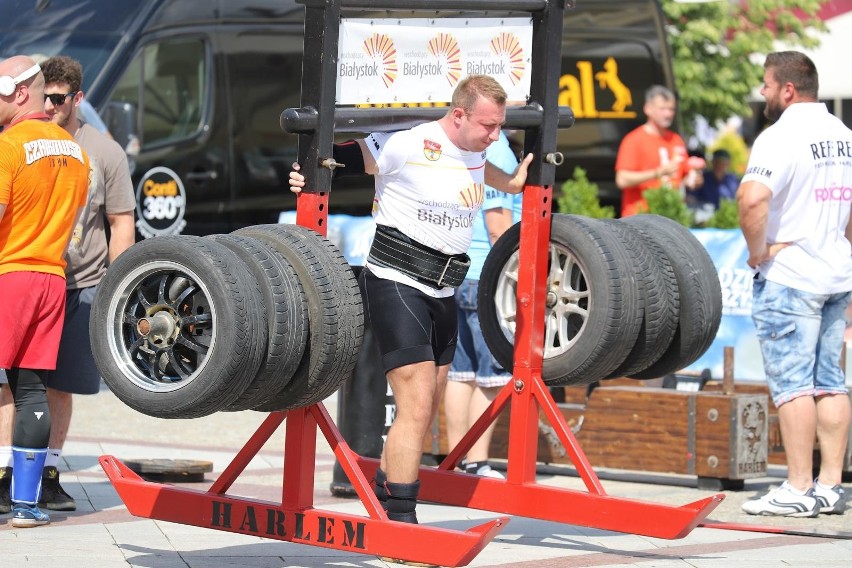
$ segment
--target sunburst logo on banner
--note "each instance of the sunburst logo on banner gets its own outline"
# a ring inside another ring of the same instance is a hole
[[[482,204],[484,200],[484,184],[473,183],[469,185],[460,192],[459,197],[461,203],[467,207],[471,207]]]
[[[373,59],[381,59],[383,68],[381,76],[385,87],[390,87],[396,79],[398,71],[397,60],[397,53],[396,48],[391,37],[385,34],[375,33],[364,42],[364,51]]]
[[[502,32],[491,40],[490,45],[492,53],[498,56],[503,55],[507,58],[509,65],[509,77],[513,85],[517,85],[525,75],[526,68],[526,64],[524,60],[524,52],[520,42],[514,33]]]
[[[428,50],[434,57],[445,57],[447,67],[446,78],[450,86],[453,87],[457,84],[461,76],[462,69],[460,55],[460,49],[457,40],[452,34],[444,33],[439,33],[430,40],[427,45]]]

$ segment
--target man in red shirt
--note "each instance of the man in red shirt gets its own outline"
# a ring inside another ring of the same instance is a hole
[[[643,110],[647,118],[646,122],[626,135],[620,144],[615,167],[615,183],[622,191],[622,218],[648,210],[643,194],[647,190],[665,186],[679,191],[683,183],[689,188],[701,186],[702,176],[697,174],[690,175],[686,146],[682,138],[670,129],[676,113],[675,95],[666,87],[655,85],[646,92]]]

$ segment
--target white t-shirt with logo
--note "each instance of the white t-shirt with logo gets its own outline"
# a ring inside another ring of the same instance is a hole
[[[366,138],[366,143],[378,166],[378,173],[375,177],[376,193],[373,215],[377,224],[394,227],[417,242],[448,255],[465,253],[470,246],[473,224],[484,200],[484,182],[485,152],[470,152],[459,149],[448,138],[438,122],[429,122],[405,131],[390,133],[374,133]],[[412,286],[433,297],[447,297],[453,295],[454,289],[449,287],[435,289],[391,268],[376,266],[368,261],[367,265],[376,276]]]
[[[760,266],[759,270],[766,279],[793,288],[817,294],[831,294],[852,290],[852,248],[845,236],[852,200],[852,131],[836,117],[830,114],[823,103],[795,103],[787,108],[776,123],[759,135],[753,147],[743,182],[756,181],[768,187],[773,192],[769,210],[767,239],[769,243],[794,243],[778,253],[774,259]]]

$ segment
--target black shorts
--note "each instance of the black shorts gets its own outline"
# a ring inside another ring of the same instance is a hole
[[[438,298],[431,297],[412,287],[394,281],[379,278],[365,268],[361,271],[359,282],[370,326],[379,346],[385,372],[409,364],[426,361],[434,361],[438,366],[447,365],[452,361],[455,351],[457,332],[457,311],[454,297]]]
[[[89,323],[91,310],[96,290],[95,286],[85,288],[67,290],[65,317],[58,354],[56,369],[49,372],[45,380],[45,385],[50,388],[72,394],[97,394],[101,387],[101,375],[95,364],[89,334]]]

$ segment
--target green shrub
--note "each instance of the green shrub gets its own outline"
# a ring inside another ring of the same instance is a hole
[[[657,214],[673,220],[687,227],[692,227],[694,216],[687,206],[680,192],[664,186],[660,188],[647,190],[642,193],[648,205],[648,210],[643,213]]]
[[[735,199],[721,199],[719,207],[706,223],[705,226],[709,228],[728,229],[739,228],[739,220],[737,203]]]
[[[561,187],[561,194],[557,199],[557,208],[560,213],[581,215],[593,218],[614,218],[615,214],[613,206],[601,206],[598,195],[598,185],[588,180],[586,170],[578,166],[574,170],[572,179],[566,180]]]

